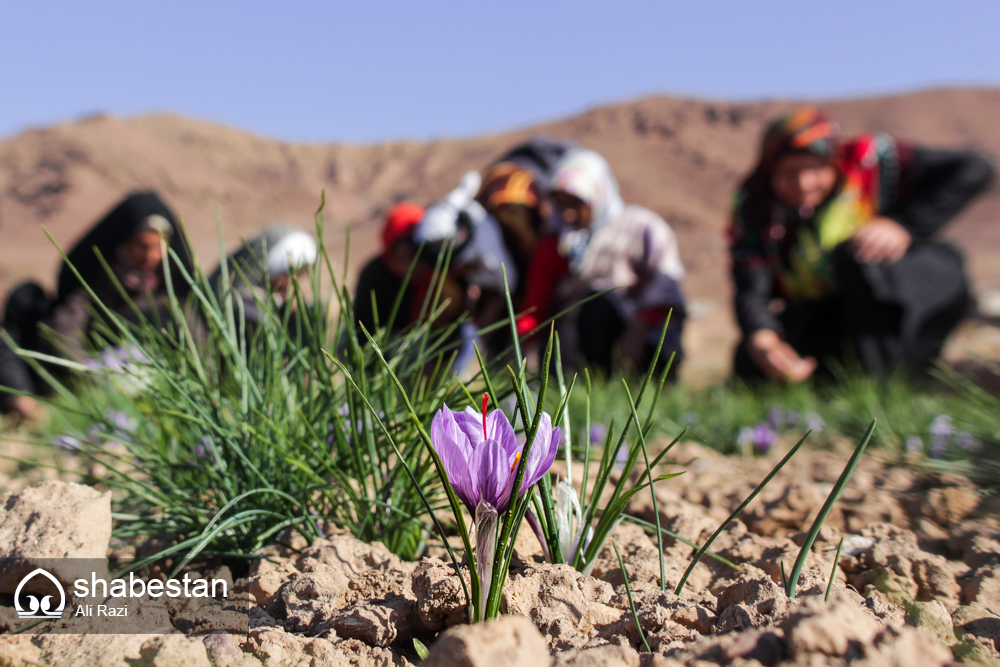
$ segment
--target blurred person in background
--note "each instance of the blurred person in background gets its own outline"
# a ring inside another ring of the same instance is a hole
[[[188,284],[182,275],[181,267],[189,273],[192,269],[190,255],[174,214],[154,191],[137,191],[128,195],[96,223],[68,254],[59,271],[56,296],[50,298],[36,282],[20,284],[8,295],[4,312],[4,327],[18,347],[78,361],[84,361],[91,350],[109,345],[96,330],[96,324],[104,319],[103,311],[96,306],[91,291],[104,307],[126,322],[136,323],[143,318],[169,317],[170,310],[164,272],[163,241],[179,262],[170,260],[172,283],[178,299],[186,296]],[[37,394],[48,390],[43,381],[19,358],[8,351],[0,355],[0,384],[22,391]],[[33,416],[15,403],[2,406],[26,416]],[[44,336],[40,325],[51,329],[55,336]],[[49,364],[51,372],[62,374],[62,367]],[[102,264],[102,258],[111,267],[110,275]]]
[[[442,278],[441,304],[445,309],[435,318],[434,327],[448,326],[467,313],[472,316],[462,323],[457,334],[460,343],[455,368],[460,370],[474,355],[473,345],[477,330],[493,322],[500,309],[495,306],[504,299],[504,274],[512,294],[518,289],[520,278],[516,264],[506,246],[500,225],[475,198],[483,184],[479,172],[471,171],[463,176],[458,186],[439,201],[428,207],[421,221],[414,231],[414,242],[424,245],[426,262],[432,264],[448,247],[452,248],[448,268]],[[419,292],[414,295],[416,308],[425,299]]]
[[[512,299],[514,304],[519,304],[523,298],[523,288],[533,255],[541,238],[554,233],[549,186],[556,166],[561,158],[575,145],[569,141],[539,136],[511,148],[486,169],[476,200],[498,224],[508,253],[513,261],[520,279],[516,287],[512,285]],[[502,293],[486,291],[479,297],[474,318],[476,325],[481,328],[505,319],[507,315],[506,299]],[[483,336],[485,344],[491,354],[499,353],[511,343],[510,328],[503,327]]]
[[[994,170],[983,157],[972,151],[935,150],[912,146],[883,134],[840,139],[836,126],[814,107],[801,107],[772,122],[764,134],[758,163],[737,192],[728,234],[735,287],[735,312],[743,337],[736,351],[734,370],[738,377],[802,381],[818,373],[829,375],[831,360],[857,360],[868,373],[882,377],[898,367],[921,372],[939,355],[946,338],[969,307],[970,293],[961,252],[936,238],[939,231],[990,182]]]
[[[686,313],[681,285],[685,273],[674,232],[660,216],[646,208],[623,202],[615,177],[605,159],[595,151],[579,148],[568,151],[556,166],[550,186],[560,232],[539,242],[528,275],[517,330],[523,335],[560,310],[583,299],[602,293],[571,311],[557,323],[564,361],[572,363],[579,354],[592,368],[611,373],[616,350],[621,361],[644,373],[648,368],[668,314],[670,318],[661,358],[664,362],[676,353],[671,375],[675,376],[683,357],[681,338]]]
[[[413,239],[413,232],[424,216],[424,208],[413,203],[401,202],[392,206],[387,213],[382,233],[382,252],[370,260],[361,270],[355,290],[353,306],[356,321],[370,333],[374,334],[377,327],[390,327],[393,332],[401,330],[414,321],[419,313],[419,305],[412,296],[418,287],[428,281],[431,268],[422,263],[414,265],[418,250]],[[399,306],[394,319],[389,321],[398,297]],[[367,340],[363,333],[358,331],[359,339],[362,343]],[[408,282],[404,283],[412,265],[414,269]]]
[[[277,223],[268,227],[256,236],[246,241],[243,246],[227,257],[228,287],[222,284],[222,269],[221,264],[208,279],[220,299],[224,298],[227,291],[235,298],[239,299],[249,339],[261,316],[260,304],[272,299],[276,308],[280,311],[287,306],[294,307],[294,297],[291,292],[293,284],[293,277],[316,262],[318,252],[316,242],[311,235],[292,225],[285,223]],[[239,311],[234,312],[239,323]]]
[[[536,246],[541,237],[553,231],[549,225],[552,212],[549,189],[555,168],[561,158],[576,145],[568,141],[540,136],[511,148],[486,169],[476,199],[499,224],[505,244],[517,267],[520,276],[526,275]]]

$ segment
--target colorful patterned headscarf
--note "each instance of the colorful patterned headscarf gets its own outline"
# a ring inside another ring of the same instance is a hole
[[[818,108],[810,106],[802,106],[776,119],[767,127],[762,141],[759,165],[759,170],[769,174],[779,157],[791,152],[808,152],[827,161],[833,160],[836,155],[837,126],[826,117]]]
[[[482,185],[476,198],[484,208],[490,211],[495,211],[498,206],[505,204],[521,205],[534,209],[540,206],[542,200],[540,190],[533,175],[530,171],[512,163],[506,162],[496,164],[487,171],[483,179]]]

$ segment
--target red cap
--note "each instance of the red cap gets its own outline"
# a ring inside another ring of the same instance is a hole
[[[383,232],[383,249],[387,251],[396,243],[411,233],[413,229],[422,219],[424,215],[423,207],[407,202],[401,202],[391,207],[387,213],[385,225]]]

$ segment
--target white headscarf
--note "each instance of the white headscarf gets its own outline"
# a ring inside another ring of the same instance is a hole
[[[577,197],[586,203],[592,210],[590,229],[595,232],[606,224],[618,218],[624,210],[624,203],[621,197],[618,184],[606,160],[599,154],[591,150],[579,148],[570,151],[560,160],[556,167],[551,186],[552,191],[562,191]]]
[[[271,247],[268,247],[267,266],[270,278],[293,273],[304,267],[315,263],[317,255],[317,246],[315,240],[308,234],[298,229],[284,236]]]
[[[460,253],[452,259],[453,266],[472,266],[466,277],[470,283],[499,291],[503,291],[503,270],[505,266],[510,290],[516,289],[518,278],[516,266],[505,244],[499,225],[475,199],[481,185],[481,178],[478,172],[470,171],[464,175],[458,186],[440,201],[427,208],[423,218],[414,232],[414,240],[419,243],[433,243],[452,238],[458,233],[458,216],[463,212],[468,215],[472,225],[472,238]]]
[[[560,237],[560,252],[570,260],[570,264],[574,271],[579,270],[582,258],[591,238],[603,227],[617,219],[624,212],[625,204],[621,197],[618,184],[607,162],[600,154],[588,149],[578,148],[569,151],[557,164],[551,183],[551,191],[562,191],[577,197],[591,208],[591,222],[587,229],[566,230]]]

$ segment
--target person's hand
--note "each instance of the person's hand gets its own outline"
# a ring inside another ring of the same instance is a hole
[[[748,352],[753,362],[770,378],[789,382],[800,382],[810,377],[816,369],[817,361],[811,357],[803,358],[773,330],[764,329],[756,331],[752,334],[746,344]]]
[[[912,243],[912,235],[901,225],[892,219],[883,217],[876,217],[867,223],[854,234],[851,241],[851,248],[856,258],[863,263],[874,264],[882,263],[891,264],[902,258]]]
[[[44,415],[44,411],[39,403],[34,399],[28,396],[18,396],[14,398],[9,410],[14,414],[24,419],[32,421],[40,421]]]

